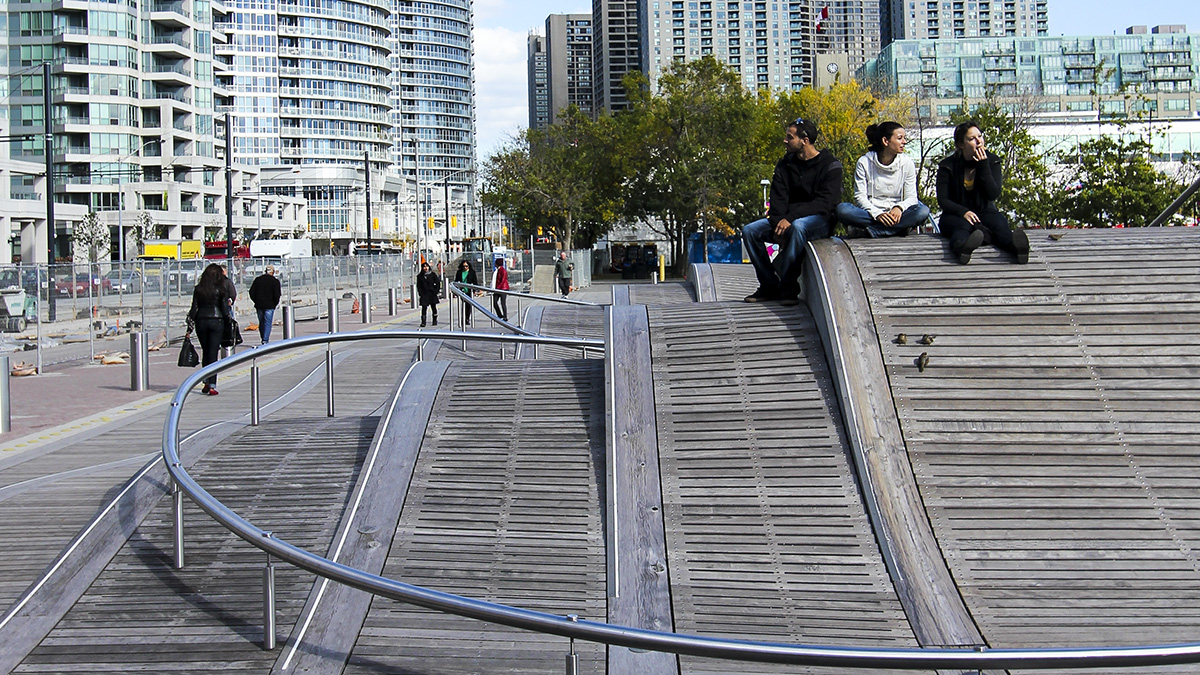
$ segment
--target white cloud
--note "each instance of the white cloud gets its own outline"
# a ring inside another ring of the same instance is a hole
[[[503,28],[476,27],[474,31],[475,43],[476,112],[478,157],[482,160],[497,149],[506,140],[528,125],[527,92],[527,34]]]

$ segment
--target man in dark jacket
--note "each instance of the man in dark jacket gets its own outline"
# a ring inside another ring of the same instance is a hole
[[[268,344],[272,326],[274,312],[279,303],[281,296],[281,283],[274,277],[275,269],[272,265],[267,265],[263,274],[255,278],[249,290],[249,296],[255,307],[257,314],[261,344]]]
[[[799,301],[799,276],[806,243],[811,240],[827,237],[835,221],[837,204],[841,201],[843,166],[828,150],[817,150],[814,145],[819,131],[813,122],[800,118],[788,125],[785,137],[786,155],[776,164],[770,190],[770,203],[767,217],[746,225],[743,230],[742,237],[759,282],[759,288],[745,299],[746,303],[779,300],[782,305],[796,305]],[[768,242],[777,244],[780,249],[773,264],[766,247]]]
[[[437,305],[441,288],[441,283],[437,273],[432,271],[428,263],[423,261],[416,283],[416,287],[421,308],[421,327],[426,327],[426,316],[427,308],[432,308],[432,325],[437,326]]]

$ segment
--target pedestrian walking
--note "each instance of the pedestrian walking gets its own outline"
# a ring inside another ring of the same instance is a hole
[[[420,327],[426,327],[427,309],[432,308],[432,325],[436,326],[438,322],[438,313],[437,306],[441,289],[441,283],[437,273],[432,271],[428,262],[422,262],[421,271],[417,276],[416,286],[421,308],[421,318]]]
[[[187,335],[196,334],[202,350],[202,365],[206,366],[216,362],[218,358],[226,322],[233,320],[232,311],[225,284],[227,280],[220,265],[213,263],[205,268],[194,290],[191,307],[186,317]],[[218,395],[216,384],[217,376],[214,374],[205,379],[201,393],[212,396]]]
[[[572,289],[573,273],[574,266],[572,262],[568,260],[567,251],[561,251],[559,260],[555,264],[554,274],[557,281],[558,287],[563,297],[567,297]]]
[[[468,260],[463,260],[460,265],[454,276],[454,282],[469,284],[473,286],[478,286],[478,278],[476,273]],[[472,305],[468,302],[464,302],[465,310],[464,325],[470,325],[472,320]],[[472,295],[475,291],[472,289],[467,289],[467,294]]]
[[[273,316],[281,298],[281,284],[275,276],[275,268],[271,265],[266,265],[263,274],[255,278],[249,290],[249,296],[255,307],[258,319],[258,327],[262,344],[265,345],[269,343],[273,320]]]
[[[505,266],[505,261],[502,257],[495,261],[495,268],[492,276],[491,287],[497,290],[506,291],[510,289],[507,270]],[[503,293],[494,293],[492,301],[493,309],[493,313],[501,319],[508,322],[507,305],[507,295]]]

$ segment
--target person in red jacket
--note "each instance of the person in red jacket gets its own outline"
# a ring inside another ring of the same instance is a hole
[[[510,287],[508,280],[508,273],[505,267],[505,262],[503,258],[498,258],[495,263],[495,267],[492,278],[491,285],[493,289],[508,291]],[[508,321],[506,295],[502,293],[494,293],[492,302],[493,306],[493,313],[504,321]]]
[[[814,144],[818,136],[817,126],[810,120],[799,118],[787,126],[785,137],[786,154],[776,165],[770,188],[770,202],[767,217],[744,226],[742,237],[759,282],[759,288],[745,299],[746,303],[778,300],[783,306],[799,304],[799,277],[806,244],[812,240],[828,237],[836,218],[836,207],[841,200],[843,167],[839,160],[827,150],[818,150]],[[775,243],[780,247],[777,258],[773,263],[767,251],[767,243]]]

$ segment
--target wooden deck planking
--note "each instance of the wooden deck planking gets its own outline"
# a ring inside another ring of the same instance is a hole
[[[752,266],[748,264],[714,264],[709,265],[710,271],[716,291],[716,300],[722,302],[740,301],[746,296],[756,291],[758,287],[758,282]]]
[[[690,283],[680,282],[668,282],[664,281],[657,284],[629,284],[629,295],[631,304],[653,305],[665,305],[691,303],[696,301],[695,291]]]
[[[882,646],[915,646],[915,638],[896,597],[858,494],[825,362],[811,317],[805,310],[731,303],[707,303],[691,307],[651,308],[653,367],[672,595],[677,630],[745,639]],[[800,669],[681,657],[681,672],[829,672],[821,669]],[[697,336],[693,327],[722,328]]]
[[[451,365],[438,396],[384,575],[437,589],[547,611],[599,620],[605,616],[605,554],[601,527],[603,432],[602,361],[545,360]],[[486,658],[488,672],[545,672],[561,669],[568,641],[427,611],[375,598],[345,672],[480,672],[479,660]],[[604,672],[604,650],[599,645],[579,644],[582,672]]]
[[[171,503],[164,499],[48,636],[13,671],[127,672],[141,664],[157,672],[234,671],[243,669],[266,673],[276,655],[261,649],[261,576],[265,555],[230,534],[185,500],[187,568],[175,571],[171,563]],[[375,418],[322,418],[301,425],[289,420],[245,429],[201,460],[191,470],[212,493],[243,516],[301,547],[326,547],[365,449],[374,431]],[[293,622],[312,582],[312,576],[282,565],[276,572],[280,624]]]
[[[866,284],[913,463],[946,558],[983,633],[992,647],[1157,643],[1194,639],[1199,620],[1173,598],[1200,594],[1200,563],[1194,553],[1200,504],[1180,491],[1177,468],[1197,465],[1195,410],[1200,398],[1194,383],[1200,367],[1195,338],[1200,306],[1200,244],[1189,232],[1169,231],[1071,232],[1058,243],[1031,235],[1033,254],[1029,266],[1016,266],[1000,255],[985,256],[964,267],[942,261],[943,241],[929,237],[897,242],[853,241],[852,248]],[[930,366],[921,374],[914,361],[923,350],[930,355]],[[915,344],[923,332],[938,333],[934,345]],[[897,332],[908,332],[909,345],[894,344]],[[1189,672],[1186,667],[1152,672]]]

